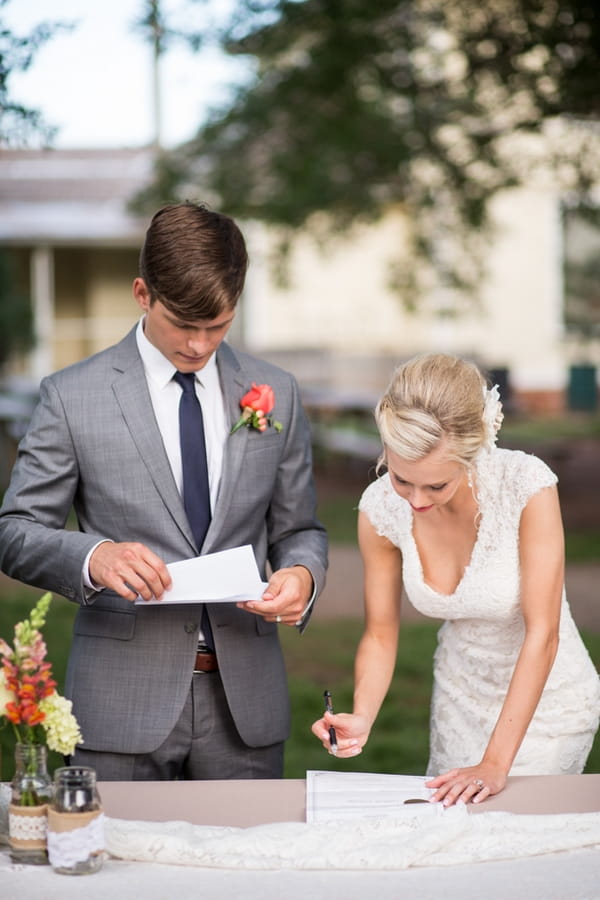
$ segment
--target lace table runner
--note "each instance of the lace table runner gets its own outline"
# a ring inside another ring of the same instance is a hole
[[[125,860],[217,868],[258,870],[279,869],[397,870],[421,866],[445,866],[487,861],[513,859],[590,847],[600,848],[600,812],[544,815],[525,815],[502,812],[469,815],[463,805],[444,810],[441,816],[406,816],[399,820],[367,819],[355,822],[312,824],[289,822],[243,828],[192,825],[186,822],[150,822],[105,818],[105,847],[111,856]],[[8,792],[0,792],[0,832],[7,831]]]

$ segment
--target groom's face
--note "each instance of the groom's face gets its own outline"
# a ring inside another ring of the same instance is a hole
[[[140,306],[145,313],[144,332],[149,341],[181,372],[195,372],[201,370],[216,351],[225,337],[234,319],[235,310],[227,310],[213,319],[201,319],[190,321],[180,319],[157,300],[151,303],[149,294],[142,279],[136,279],[134,286],[134,294]]]

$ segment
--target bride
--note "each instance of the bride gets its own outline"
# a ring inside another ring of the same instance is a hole
[[[364,491],[359,505],[358,538],[364,567],[365,627],[356,655],[353,714],[327,712],[311,729],[329,751],[329,727],[336,728],[338,757],[353,757],[361,752],[387,692],[396,661],[402,583],[412,604],[422,613],[445,620],[438,634],[431,711],[428,787],[435,789],[432,802],[479,802],[503,789],[508,774],[577,774],[583,770],[600,718],[600,679],[572,619],[564,588],[564,539],[555,475],[542,460],[522,452],[496,448],[495,439],[503,417],[497,389],[488,390],[477,366],[449,355],[420,356],[399,367],[375,412],[384,450],[379,465],[386,471]]]

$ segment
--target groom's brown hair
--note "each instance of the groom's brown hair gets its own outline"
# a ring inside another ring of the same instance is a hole
[[[233,218],[209,209],[205,204],[186,202],[164,206],[152,217],[140,255],[139,267],[140,275],[149,290],[151,304],[158,300],[172,313],[183,320],[213,319],[230,309],[234,309],[243,289],[248,263],[248,256],[244,238]]]

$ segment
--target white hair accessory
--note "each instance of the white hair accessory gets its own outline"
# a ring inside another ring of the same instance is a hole
[[[497,438],[497,434],[500,428],[504,418],[499,392],[498,385],[494,385],[491,389],[483,388],[484,404],[482,419],[485,426],[485,438],[483,444],[483,448],[490,452],[494,448]]]

